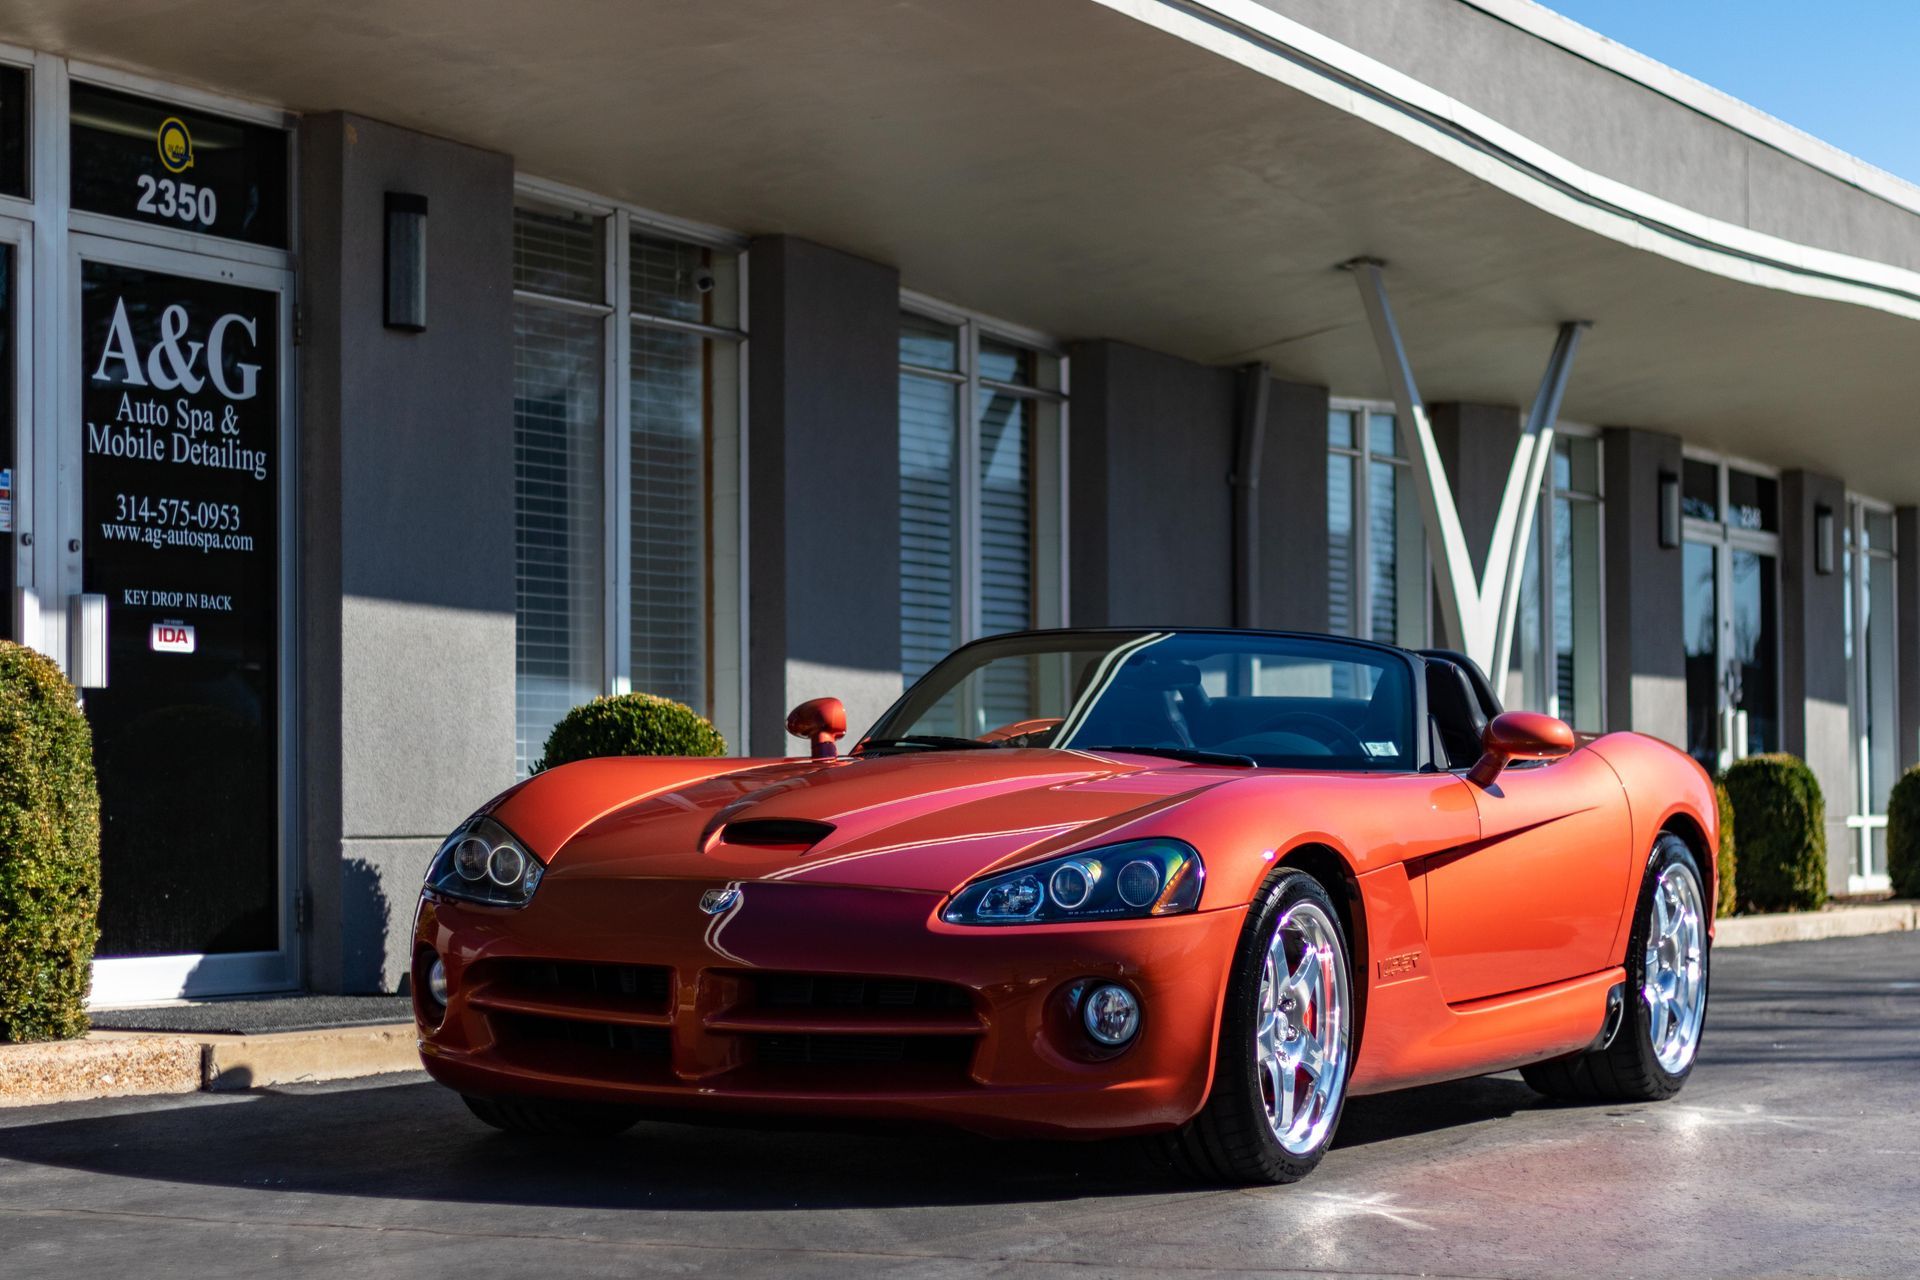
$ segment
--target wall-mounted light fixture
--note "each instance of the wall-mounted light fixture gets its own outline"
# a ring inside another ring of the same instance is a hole
[[[423,332],[426,327],[426,291],[427,287],[426,238],[428,202],[425,196],[387,191],[385,195],[385,276],[384,325],[389,328],[412,332]]]
[[[1835,550],[1835,511],[1826,505],[1816,505],[1814,515],[1814,556],[1816,573],[1820,575],[1831,575],[1835,570],[1836,557]]]
[[[1659,545],[1665,549],[1675,549],[1681,545],[1681,490],[1680,477],[1673,472],[1663,471],[1659,474],[1659,498],[1658,519]]]

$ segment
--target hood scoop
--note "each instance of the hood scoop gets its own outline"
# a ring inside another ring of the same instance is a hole
[[[832,824],[813,820],[777,818],[752,818],[726,823],[719,830],[719,843],[802,853],[818,844],[836,829]]]

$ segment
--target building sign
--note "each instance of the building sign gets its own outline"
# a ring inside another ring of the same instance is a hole
[[[83,589],[108,599],[108,685],[86,695],[103,800],[101,956],[273,951],[278,945],[277,902],[280,298],[272,292],[120,265],[82,262],[81,413]]]
[[[0,194],[23,197],[28,194],[27,178],[28,94],[29,80],[25,68],[0,65]]]
[[[289,172],[285,131],[76,82],[71,89],[72,204],[75,209],[274,247],[287,246]]]

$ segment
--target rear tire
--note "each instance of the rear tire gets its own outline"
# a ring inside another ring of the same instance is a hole
[[[1627,948],[1625,1009],[1611,1045],[1522,1068],[1522,1076],[1533,1089],[1549,1097],[1570,1101],[1661,1101],[1674,1095],[1683,1086],[1697,1059],[1707,1001],[1710,942],[1706,933],[1709,917],[1697,862],[1683,839],[1665,832],[1657,840],[1644,877]]]
[[[495,1099],[462,1094],[463,1101],[475,1116],[492,1127],[512,1134],[559,1138],[611,1137],[633,1127],[639,1116],[629,1109],[608,1105],[540,1099]]]
[[[1199,1114],[1179,1129],[1158,1139],[1163,1157],[1182,1175],[1205,1181],[1240,1183],[1291,1183],[1313,1171],[1332,1142],[1343,1109],[1356,1034],[1348,944],[1336,905],[1325,887],[1306,872],[1282,868],[1270,877],[1249,909],[1229,973],[1211,1093]]]

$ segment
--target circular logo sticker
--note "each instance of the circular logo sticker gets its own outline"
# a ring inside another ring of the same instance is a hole
[[[188,129],[182,121],[174,117],[169,117],[161,122],[156,135],[157,149],[163,165],[170,173],[182,173],[193,165],[192,141]]]

